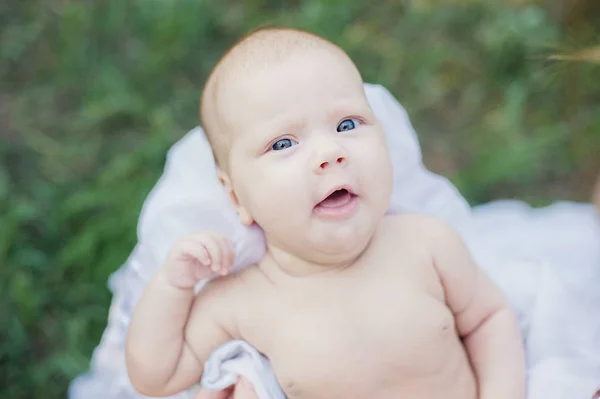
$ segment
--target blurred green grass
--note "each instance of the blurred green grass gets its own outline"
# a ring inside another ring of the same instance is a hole
[[[63,398],[69,380],[86,369],[93,348],[98,342],[105,323],[110,296],[106,286],[107,276],[124,261],[136,242],[135,225],[142,201],[160,174],[168,147],[197,123],[198,96],[206,75],[226,47],[249,29],[268,22],[310,29],[344,47],[357,63],[367,81],[385,85],[408,110],[421,139],[428,167],[451,178],[473,205],[500,197],[518,197],[539,205],[557,199],[588,200],[594,178],[600,167],[600,67],[581,63],[548,62],[547,56],[600,42],[597,36],[598,14],[582,13],[575,23],[556,16],[554,0],[509,2],[465,1],[442,2],[387,0],[371,4],[361,1],[305,1],[131,0],[118,2],[53,0],[5,0],[0,5],[0,398]]]

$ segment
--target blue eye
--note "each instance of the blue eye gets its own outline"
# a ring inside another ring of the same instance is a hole
[[[294,145],[295,142],[290,139],[280,139],[272,145],[271,149],[275,151],[283,150],[289,148]]]
[[[358,120],[354,119],[345,119],[338,125],[337,130],[339,132],[347,131],[355,129],[360,123]]]

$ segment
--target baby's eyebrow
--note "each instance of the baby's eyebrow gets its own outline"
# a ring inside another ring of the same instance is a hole
[[[349,117],[358,117],[370,119],[371,115],[370,109],[366,106],[359,103],[353,102],[339,105],[332,109],[329,114],[331,120],[335,123],[340,122],[342,118]]]
[[[261,136],[273,138],[279,135],[290,134],[297,134],[302,132],[307,127],[307,121],[297,115],[282,115],[265,122],[261,128]]]
[[[288,134],[299,134],[306,128],[306,122],[299,119],[280,117],[267,122],[262,125],[255,131],[249,132],[251,137],[252,137],[248,144],[253,147],[261,148],[267,145],[269,141],[273,140],[279,136],[282,136]]]
[[[287,133],[291,133],[300,132],[305,129],[306,125],[306,121],[299,119],[295,119],[297,120],[290,120],[285,122],[280,125],[280,131],[281,129],[283,134]]]

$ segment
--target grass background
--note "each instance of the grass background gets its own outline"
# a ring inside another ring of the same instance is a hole
[[[70,379],[85,370],[105,324],[110,295],[106,287],[107,276],[124,261],[135,242],[135,225],[142,202],[161,172],[167,148],[197,123],[198,96],[208,72],[226,47],[247,30],[265,23],[278,23],[313,30],[347,49],[368,81],[385,85],[406,107],[419,133],[428,167],[451,178],[473,205],[496,198],[519,197],[539,206],[554,200],[588,201],[596,174],[600,171],[600,67],[583,62],[555,62],[547,57],[600,44],[600,3],[596,0],[484,1],[384,0],[380,1],[168,0],[79,1],[71,0],[5,0],[0,3],[0,398],[63,398]]]

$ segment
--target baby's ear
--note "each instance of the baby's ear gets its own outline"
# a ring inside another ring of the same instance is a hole
[[[253,225],[254,221],[247,209],[240,203],[239,199],[234,190],[232,185],[231,180],[226,172],[222,169],[218,167],[217,174],[220,183],[222,184],[238,215],[242,224],[246,226]]]

